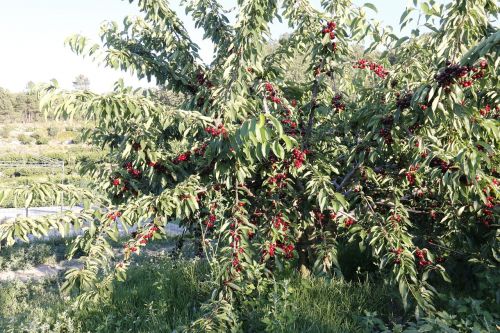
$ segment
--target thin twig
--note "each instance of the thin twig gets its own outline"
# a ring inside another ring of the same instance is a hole
[[[338,191],[342,189],[347,183],[357,170],[362,164],[362,162],[359,162],[343,179],[340,185],[336,186],[336,190]]]

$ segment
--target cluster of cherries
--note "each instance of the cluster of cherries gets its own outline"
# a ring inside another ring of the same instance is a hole
[[[172,162],[175,164],[179,164],[190,160],[191,154],[191,152],[189,151],[182,153],[175,158]]]
[[[303,151],[297,148],[294,148],[292,152],[294,166],[298,169],[302,166],[306,158],[306,156],[309,152],[307,149]]]
[[[427,266],[432,264],[432,262],[428,260],[427,260],[426,256],[427,254],[427,250],[425,249],[422,250],[418,249],[415,252],[415,256],[416,256],[418,260],[419,266],[423,268]]]
[[[282,244],[278,244],[278,245],[285,253],[285,258],[289,259],[293,258],[294,255],[293,252],[295,248],[293,244],[287,244],[289,245]]]
[[[326,25],[327,26],[324,26],[321,32],[322,32],[323,36],[328,34],[330,39],[332,42],[332,50],[335,51],[336,51],[337,46],[336,42],[333,41],[336,37],[335,31],[336,27],[336,23],[332,21],[328,21]]]
[[[419,169],[419,165],[418,164],[416,165],[412,165],[409,167],[409,171],[407,171],[405,175],[406,175],[406,179],[407,179],[410,185],[414,185],[415,183],[415,174],[418,169]]]
[[[293,258],[295,246],[292,244],[286,244],[279,242],[277,243],[271,243],[267,251],[265,249],[263,252],[264,256],[267,252],[268,253],[270,257],[274,257],[276,253],[276,249],[279,248],[285,253],[285,259],[289,259]]]
[[[398,249],[393,249],[389,251],[393,253],[396,255],[396,260],[395,258],[394,263],[399,265],[401,263],[400,256],[402,254],[403,250],[402,248],[396,248]]]
[[[141,148],[141,147],[140,143],[136,142],[135,141],[132,145],[132,147],[135,151],[139,151]]]
[[[274,176],[271,176],[268,180],[268,181],[270,184],[274,184],[278,187],[281,188],[285,186],[286,185],[285,181],[287,178],[287,174],[285,173],[279,173]]]
[[[143,172],[139,170],[134,168],[131,162],[127,162],[123,164],[123,166],[129,174],[130,175],[134,178],[137,179],[141,178],[142,173]]]
[[[204,156],[205,154],[206,149],[208,145],[209,144],[205,143],[200,146],[194,149],[192,154],[191,150],[180,154],[172,160],[172,163],[176,164],[180,164],[184,162],[186,162],[190,160],[192,155],[200,156]],[[157,172],[162,173],[166,171],[166,167],[161,164],[157,162],[148,162],[149,166],[154,168]]]
[[[285,254],[285,258],[288,259],[294,258],[292,257],[294,256],[293,252],[295,248],[296,247],[292,244],[285,244],[279,243],[278,242],[277,247],[283,250]]]
[[[239,219],[236,219],[236,223],[231,223],[229,233],[231,237],[230,247],[233,248],[233,254],[232,265],[238,272],[241,271],[241,267],[239,257],[239,255],[243,253],[245,249],[241,245],[241,233],[238,227],[241,222]],[[245,206],[245,202],[240,201],[236,204],[240,209]]]
[[[485,117],[489,117],[490,116],[494,119],[499,119],[500,117],[500,105],[498,105],[493,109],[488,103],[484,108],[480,109],[480,112],[481,116]]]
[[[194,149],[193,153],[189,151],[182,153],[172,160],[172,163],[176,164],[180,164],[184,162],[189,161],[192,155],[194,153],[197,156],[204,156],[208,144],[205,143],[201,145],[201,146]],[[166,169],[165,165],[164,165],[159,162],[148,161],[147,164],[148,166],[153,168],[157,173],[165,173]]]
[[[204,74],[201,72],[200,72],[196,74],[196,78],[198,85],[203,86],[201,85],[205,85],[209,88],[211,88],[214,86],[212,82],[206,78]]]
[[[381,128],[379,132],[380,136],[384,138],[384,140],[385,144],[389,144],[388,145],[393,143],[393,140],[391,131],[393,124],[394,120],[393,116],[387,116],[389,117],[385,117],[382,121],[382,124],[385,126]]]
[[[267,93],[267,99],[279,105],[280,103],[281,105],[281,100],[280,98],[276,96],[276,92],[274,88],[271,83],[267,82],[264,85],[264,87]]]
[[[282,120],[281,123],[284,124],[288,125],[291,129],[295,130],[297,127],[297,122],[294,121],[289,118],[286,118]]]
[[[368,60],[364,59],[359,59],[353,66],[354,69],[360,69],[365,70],[363,69],[368,69],[377,75],[379,78],[384,79],[389,75],[389,72],[385,69],[383,65],[378,64],[374,62],[369,62]]]
[[[283,111],[279,114],[285,119],[281,120],[282,124],[287,126],[289,128],[285,128],[285,132],[290,135],[294,136],[298,134],[297,127],[298,129],[298,123],[290,118],[292,113],[289,108],[285,106],[280,98],[276,96],[276,91],[271,83],[267,82],[264,85],[266,93],[266,98],[274,103],[281,106],[282,110]],[[293,107],[297,107],[297,102],[295,99],[291,99],[291,104]]]
[[[223,124],[219,124],[217,127],[211,126],[205,128],[205,131],[213,137],[217,137],[222,135],[225,139],[226,138],[228,137],[228,133]]]
[[[284,232],[288,230],[289,225],[287,221],[283,219],[282,213],[278,213],[272,220],[273,227],[278,230],[284,231]]]
[[[357,222],[353,219],[354,218],[349,217],[347,218],[346,218],[344,222],[344,226],[345,228],[349,228]]]
[[[491,110],[491,109],[490,105],[487,105],[482,109],[480,111],[481,116],[486,117],[488,116]]]
[[[148,166],[153,168],[157,173],[165,173],[166,171],[166,167],[162,164],[158,162],[154,162],[150,161],[148,162]]]
[[[486,201],[482,210],[482,214],[483,213],[485,217],[481,219],[481,221],[485,226],[489,227],[492,221],[493,223],[493,208],[494,208],[496,204],[495,199],[493,196],[487,196]]]
[[[204,222],[208,229],[213,228],[215,224],[217,218],[216,217],[214,214],[210,214],[206,220]]]
[[[335,220],[337,216],[335,212],[332,212],[325,214],[319,211],[315,211],[314,214],[315,219],[321,226],[327,219],[327,218],[331,220],[329,221],[333,221]]]
[[[396,97],[397,97],[396,101],[396,105],[398,109],[402,110],[410,107],[412,98],[414,93],[408,92],[401,95],[400,93],[396,93]],[[424,110],[428,108],[424,105],[422,105],[420,109]]]
[[[204,156],[205,154],[206,149],[208,145],[209,144],[205,143],[200,146],[194,149],[194,154],[198,156]]]
[[[389,216],[389,221],[390,221],[394,223],[400,223],[402,219],[400,215],[398,214],[392,213],[390,217]]]
[[[430,166],[433,167],[439,167],[444,175],[444,173],[445,173],[451,168],[452,164],[445,161],[440,158],[436,157],[430,161]]]
[[[492,210],[496,205],[497,203],[494,197],[490,195],[489,194],[492,187],[496,187],[500,186],[500,182],[499,180],[494,178],[491,184],[484,188],[483,192],[488,195],[482,211],[485,216],[486,217],[482,219],[482,223],[486,226],[489,226],[494,220],[493,214],[493,210]]]
[[[485,70],[488,65],[486,60],[481,60],[478,66],[463,66],[449,62],[447,62],[444,70],[439,73],[435,75],[435,79],[440,87],[443,87],[449,89],[451,85],[455,83],[459,83],[462,87],[466,88],[472,86],[475,80],[479,80],[485,76]]]
[[[384,142],[387,144],[391,144],[393,141],[393,140],[390,128],[387,128],[383,127],[385,128],[381,128],[379,132],[380,136],[381,136],[384,138]]]
[[[137,246],[142,246],[146,245],[149,241],[159,229],[156,225],[151,225],[147,230],[142,233],[136,233],[134,237],[138,242],[134,244],[128,244],[128,243],[124,245],[124,249],[132,252],[136,252],[137,250]]]
[[[345,110],[346,105],[342,102],[342,98],[343,98],[341,94],[336,94],[332,99],[332,105],[335,110],[335,111],[339,112]]]
[[[122,181],[119,175],[116,175],[112,181],[113,186],[117,187],[121,185],[122,183]],[[129,189],[128,185],[128,181],[126,179],[123,183],[123,185],[120,190],[122,191],[120,192],[127,192]]]
[[[112,212],[107,214],[107,218],[112,220],[115,221],[116,221],[116,219],[122,215],[122,213],[118,211],[114,212]]]

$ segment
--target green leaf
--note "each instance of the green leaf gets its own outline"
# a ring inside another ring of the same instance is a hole
[[[273,153],[278,157],[283,160],[285,157],[285,152],[283,148],[280,144],[279,141],[275,141],[274,143],[273,141],[272,147]]]
[[[371,3],[366,3],[362,6],[369,8],[375,12],[378,13],[378,11],[376,7],[376,6]]]

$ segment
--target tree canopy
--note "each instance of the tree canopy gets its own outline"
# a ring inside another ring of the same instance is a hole
[[[111,292],[114,278],[124,279],[130,263],[152,239],[160,237],[165,221],[176,221],[190,230],[199,241],[199,252],[210,264],[214,287],[213,298],[207,302],[207,316],[194,323],[192,329],[218,331],[237,327],[236,304],[246,298],[256,297],[270,282],[292,272],[356,279],[367,278],[396,287],[406,308],[415,308],[428,314],[435,312],[437,295],[448,283],[461,286],[460,272],[464,270],[483,277],[481,293],[492,302],[494,285],[498,282],[499,115],[498,76],[500,33],[493,23],[499,11],[493,0],[460,0],[441,5],[422,0],[419,7],[409,7],[400,18],[403,27],[417,15],[419,22],[410,36],[400,37],[368,19],[365,11],[374,5],[355,6],[350,0],[322,1],[322,12],[305,1],[239,0],[237,21],[231,25],[217,0],[185,0],[186,11],[216,47],[212,64],[204,64],[187,30],[166,1],[142,0],[136,2],[144,16],[125,19],[122,25],[110,21],[101,27],[101,45],[76,34],[67,43],[76,53],[90,56],[110,67],[133,72],[140,78],[154,79],[174,93],[183,93],[184,101],[172,106],[154,92],[129,89],[119,82],[112,93],[101,95],[86,90],[68,92],[51,85],[42,101],[43,109],[60,117],[81,116],[96,123],[85,135],[90,143],[111,149],[109,158],[81,169],[93,177],[98,195],[65,189],[75,202],[92,199],[84,213],[42,218],[34,225],[24,218],[0,225],[0,239],[13,240],[55,225],[64,232],[70,223],[84,226],[84,233],[75,240],[74,249],[85,251],[84,268],[69,271],[65,288],[78,287],[81,302],[101,299]],[[286,20],[294,31],[274,48],[268,49],[269,23],[278,16]],[[116,262],[108,241],[118,235],[118,224],[139,229],[124,245],[124,260]],[[293,73],[297,59],[308,66],[302,73]],[[49,191],[47,184],[48,188],[34,187],[35,195]],[[368,45],[360,58],[359,45]]]

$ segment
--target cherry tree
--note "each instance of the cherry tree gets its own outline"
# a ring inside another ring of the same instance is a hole
[[[155,92],[128,88],[118,81],[114,92],[102,95],[87,91],[65,91],[54,85],[48,87],[42,102],[44,110],[65,118],[77,115],[96,124],[84,134],[89,143],[110,150],[109,158],[81,168],[94,179],[94,193],[65,186],[66,195],[76,202],[92,202],[81,214],[69,213],[32,220],[19,219],[0,225],[0,238],[12,244],[15,238],[26,239],[28,234],[39,234],[54,226],[65,232],[70,224],[83,227],[83,233],[74,240],[73,251],[84,250],[84,268],[68,271],[65,288],[78,287],[81,302],[103,298],[110,292],[114,279],[124,279],[129,264],[151,240],[162,236],[165,221],[176,221],[196,235],[200,254],[209,262],[216,289],[210,304],[226,315],[239,297],[256,297],[264,281],[281,276],[283,272],[298,271],[302,275],[348,276],[346,260],[363,255],[362,273],[398,288],[404,305],[432,313],[438,286],[454,279],[453,273],[461,262],[493,277],[498,260],[499,136],[498,57],[500,34],[494,24],[498,10],[493,0],[459,0],[440,6],[431,1],[417,1],[401,15],[402,27],[418,22],[408,36],[399,37],[392,31],[367,18],[366,11],[376,9],[370,4],[356,6],[350,0],[322,1],[321,12],[304,0],[237,0],[237,18],[233,25],[217,0],[184,0],[185,9],[215,47],[212,63],[204,63],[186,28],[165,1],[141,0],[137,2],[143,16],[126,18],[121,26],[111,21],[101,27],[102,43],[94,43],[83,36],[75,35],[66,41],[72,50],[113,68],[132,72],[139,78],[148,78],[185,97],[181,105],[166,104]],[[118,237],[118,225],[139,228],[124,245],[124,261],[115,260],[109,241]],[[270,23],[276,18],[285,20],[294,31],[269,51]],[[59,193],[53,184],[34,185],[29,194],[13,191],[2,194],[29,197]],[[193,324],[209,330],[219,324],[206,316]],[[298,81],[296,59],[300,57],[304,68]],[[221,325],[230,325],[235,318],[226,316]],[[367,45],[360,57],[357,45]]]

